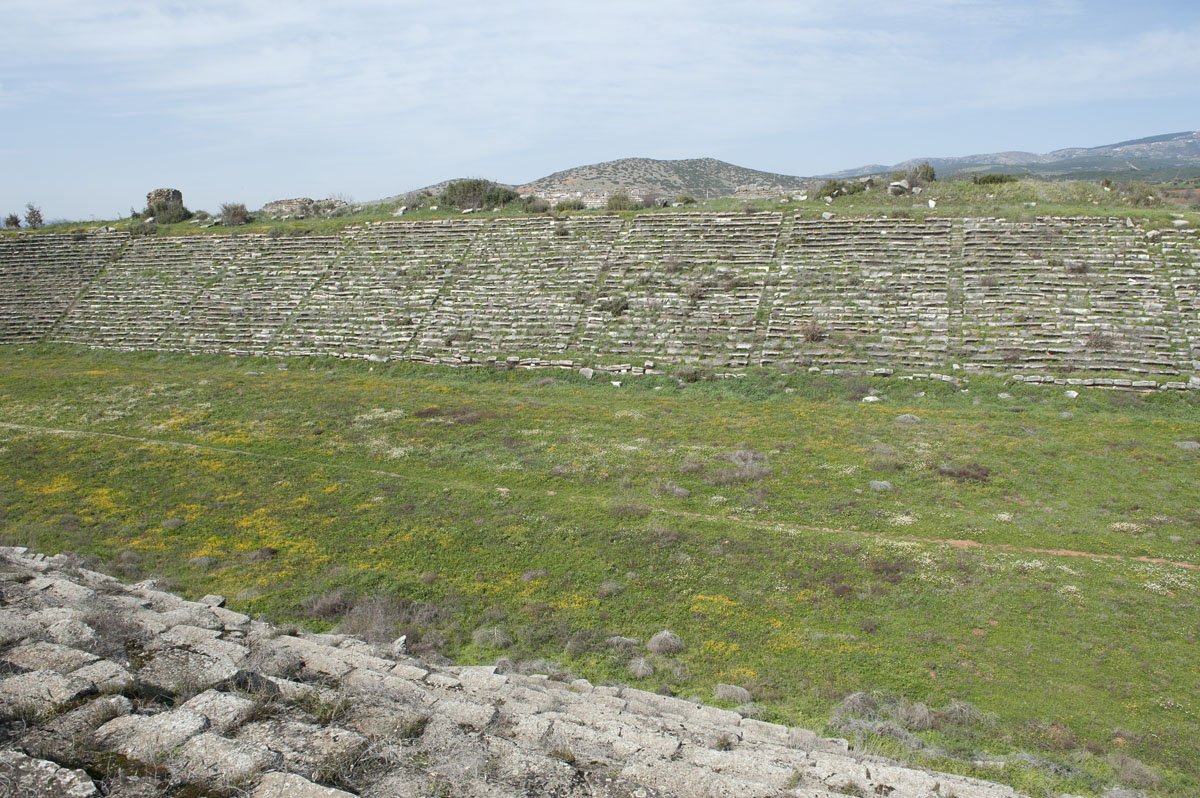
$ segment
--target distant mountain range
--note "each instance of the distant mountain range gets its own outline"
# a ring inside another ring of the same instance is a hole
[[[749,169],[711,158],[660,160],[645,158],[627,158],[563,170],[519,186],[510,186],[521,193],[557,198],[579,195],[593,198],[621,190],[637,196],[651,194],[669,199],[685,193],[698,199],[734,196],[754,197],[812,190],[826,179],[885,174],[929,162],[940,177],[997,171],[1046,179],[1139,179],[1156,183],[1200,177],[1200,132],[1192,131],[1155,136],[1089,148],[1066,148],[1043,154],[1014,151],[955,157],[914,158],[892,165],[873,164],[808,178]],[[421,190],[436,195],[452,181],[445,181]]]
[[[1200,176],[1200,132],[1192,131],[1155,136],[1089,148],[1066,148],[1043,154],[1014,151],[972,155],[960,157],[937,157],[915,158],[890,166],[874,164],[833,173],[825,177],[841,178],[889,172],[909,168],[927,160],[940,176],[995,171],[1052,179],[1138,178],[1153,182]]]

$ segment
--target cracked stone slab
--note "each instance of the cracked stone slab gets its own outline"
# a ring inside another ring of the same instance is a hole
[[[298,775],[288,773],[272,772],[264,775],[256,788],[251,794],[251,798],[355,798],[351,793],[316,784]]]
[[[67,674],[81,667],[95,662],[100,659],[96,655],[56,643],[41,641],[15,647],[3,655],[4,660],[17,666],[31,670],[39,670],[56,671],[63,674]]]
[[[194,736],[206,730],[209,722],[206,718],[195,713],[178,709],[152,716],[127,715],[110,721],[99,728],[95,735],[96,742],[102,749],[115,751],[131,759],[152,763],[157,757],[178,747]]]
[[[9,798],[90,798],[101,795],[85,771],[65,768],[53,762],[28,756],[16,751],[0,751],[0,793]]]
[[[366,747],[368,740],[356,732],[332,726],[321,727],[308,724],[288,721],[267,721],[245,725],[236,734],[237,740],[264,746],[281,755],[288,770],[311,774],[321,770],[331,763],[341,762],[356,755]]]
[[[184,781],[199,782],[218,788],[231,789],[247,783],[255,776],[265,770],[279,766],[282,759],[281,755],[260,744],[243,741],[235,741],[210,732],[204,732],[188,740],[179,752],[168,764]]]
[[[38,670],[7,678],[0,683],[0,715],[18,716],[23,713],[43,714],[63,705],[96,692],[96,687],[91,681],[46,670]]]
[[[182,648],[167,648],[154,651],[151,660],[135,675],[139,683],[170,693],[188,692],[208,689],[234,676],[240,668],[228,657],[212,655]]]
[[[208,719],[209,728],[223,735],[246,722],[254,711],[255,705],[253,701],[234,695],[210,689],[190,699],[181,705],[180,709],[192,712]]]
[[[91,680],[101,693],[119,693],[131,688],[134,683],[134,678],[125,668],[118,664],[108,660],[99,660],[72,672],[71,676]]]

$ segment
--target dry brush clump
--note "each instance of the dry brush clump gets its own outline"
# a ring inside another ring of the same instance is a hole
[[[720,458],[733,464],[733,468],[723,469],[713,474],[709,481],[715,485],[724,485],[762,480],[771,474],[771,470],[766,454],[755,450],[742,443],[737,450],[720,456]]]

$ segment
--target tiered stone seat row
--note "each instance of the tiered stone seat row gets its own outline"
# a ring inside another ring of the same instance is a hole
[[[756,355],[757,329],[756,316],[782,224],[781,213],[734,214],[677,213],[639,215],[616,240],[609,261],[609,269],[585,316],[575,347],[586,352],[652,357],[671,362],[703,360],[717,365],[744,366]]]
[[[796,220],[784,249],[779,274],[767,291],[770,303],[762,360],[837,367],[893,364],[915,367],[939,366],[947,362],[951,309],[948,303],[951,279],[951,219],[935,219],[924,222],[886,219],[814,221]]]
[[[1169,230],[1162,233],[1161,244],[1164,264],[1177,307],[1178,317],[1175,323],[1182,334],[1186,337],[1187,365],[1196,370],[1200,370],[1200,230],[1179,231]]]
[[[51,335],[52,340],[116,349],[137,350],[158,347],[165,332],[181,324],[188,325],[193,304],[201,294],[235,264],[245,265],[249,258],[246,238],[241,236],[191,236],[167,238],[142,238],[131,241],[120,259],[100,274]]]
[[[281,354],[320,354],[358,357],[398,357],[405,351],[437,299],[451,270],[458,265],[486,222],[480,219],[460,219],[440,221],[374,224],[348,232],[341,255],[277,339],[274,349]]]
[[[22,343],[38,341],[44,337],[89,283],[119,251],[128,240],[128,234],[92,233],[24,235],[0,241],[0,343]]]
[[[212,284],[205,288],[190,306],[185,317],[162,335],[160,348],[193,352],[224,352],[236,354],[262,354],[274,351],[273,340],[280,329],[341,254],[346,240],[340,236],[313,236],[301,238],[270,238],[256,235],[242,237],[240,257],[227,266]]]
[[[527,352],[561,352],[567,348],[584,310],[594,298],[596,285],[623,220],[615,215],[558,220],[542,218],[496,220],[480,233],[462,264],[453,272],[421,335],[416,352],[432,356],[474,357],[483,354]]]
[[[1150,257],[1145,234],[1116,219],[1076,218],[1042,218],[1030,223],[1013,223],[1001,220],[968,220],[964,233],[962,358],[973,367],[1034,370],[1049,367],[1108,371],[1178,373],[1187,349],[1169,279]]]
[[[885,367],[938,372],[958,363],[968,370],[1114,372],[1136,375],[1176,375],[1200,370],[1200,235],[1180,229],[1148,233],[1120,219],[963,220],[786,220],[779,214],[654,213],[625,221],[615,216],[384,222],[349,229],[338,235],[294,238],[247,235],[134,239],[104,232],[0,237],[0,342],[61,341],[112,348],[418,359],[462,363],[497,359],[532,365],[652,360],[664,364],[695,362],[734,369],[761,360],[858,371]]]

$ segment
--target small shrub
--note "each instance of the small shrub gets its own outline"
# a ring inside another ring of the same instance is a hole
[[[1136,788],[1152,788],[1158,786],[1162,780],[1159,774],[1142,762],[1121,752],[1114,752],[1108,756],[1108,763],[1113,769],[1117,779],[1123,784]]]
[[[625,313],[629,306],[629,302],[627,298],[623,296],[614,296],[603,299],[597,303],[597,309],[603,312],[607,312],[616,317]]]
[[[649,509],[642,505],[630,502],[616,502],[608,506],[609,513],[616,518],[626,520],[635,520],[643,518],[650,513]]]
[[[972,175],[971,182],[976,185],[992,185],[1016,182],[1020,179],[1017,176],[1003,173],[984,173]]]
[[[157,224],[153,222],[140,221],[131,225],[129,229],[131,236],[136,237],[143,237],[152,236],[156,234],[158,230]]]
[[[956,464],[944,463],[937,467],[937,472],[941,475],[964,481],[970,481],[985,482],[989,480],[991,471],[989,467],[974,463]]]
[[[1066,270],[1068,274],[1078,275],[1087,274],[1089,271],[1089,265],[1085,262],[1074,261],[1066,264]]]
[[[373,643],[391,643],[399,634],[400,626],[407,617],[406,608],[397,600],[389,596],[373,596],[359,600],[345,612],[338,626],[339,632],[356,636]]]
[[[510,647],[513,643],[511,636],[498,627],[477,629],[472,635],[472,642],[476,645],[482,647],[503,649]]]
[[[934,714],[926,704],[919,702],[914,704],[902,704],[896,711],[897,720],[909,731],[921,731],[930,729],[934,726],[936,719]]]
[[[249,212],[244,204],[240,203],[226,203],[221,206],[221,218],[223,226],[239,226],[247,224],[250,220]]]
[[[744,446],[721,457],[736,466],[731,469],[724,469],[714,474],[711,480],[714,484],[721,485],[761,480],[772,472],[765,454]]]
[[[577,211],[586,210],[586,203],[581,199],[568,199],[560,200],[555,206],[555,211]]]
[[[826,332],[816,319],[810,319],[801,329],[801,333],[803,340],[809,343],[817,343],[825,340],[828,336]]]
[[[611,580],[605,580],[600,586],[597,591],[597,596],[602,599],[619,594],[625,590],[624,586],[618,582]]]
[[[677,370],[673,375],[680,381],[686,383],[693,383],[703,381],[709,381],[715,379],[715,375],[711,369],[699,366],[684,366]]]
[[[1115,342],[1112,336],[1106,334],[1099,330],[1091,330],[1088,335],[1085,344],[1086,348],[1093,351],[1109,351],[1115,348]]]
[[[353,605],[350,595],[345,589],[340,588],[311,598],[305,602],[306,609],[311,617],[326,619],[333,619],[344,615]]]
[[[685,649],[684,643],[680,637],[669,630],[662,630],[651,637],[646,646],[647,649],[652,653],[660,655],[671,655],[679,653]]]
[[[162,202],[157,202],[144,209],[142,216],[148,218],[153,218],[157,224],[173,224],[186,221],[192,217],[192,213],[180,203]]]
[[[434,204],[453,207],[458,209],[502,207],[519,199],[519,195],[514,190],[484,179],[470,179],[452,182],[436,199]]]
[[[539,214],[548,212],[551,208],[550,202],[542,198],[534,196],[524,197],[520,200],[522,207],[526,212]]]
[[[5,229],[19,229],[21,222],[19,216],[15,213],[10,213],[5,219]]]
[[[982,713],[973,705],[968,702],[953,699],[947,707],[935,713],[935,727],[942,728],[949,726],[967,727],[978,723],[983,719]]]
[[[876,709],[877,705],[876,699],[871,695],[863,692],[855,692],[845,697],[834,709],[832,713],[833,718],[848,717],[860,717],[873,719],[877,717]]]
[[[646,658],[638,657],[631,660],[628,664],[627,669],[630,675],[636,679],[643,679],[648,678],[654,674],[655,670],[652,664]]]
[[[291,703],[316,718],[320,725],[326,726],[346,716],[352,708],[352,702],[348,697],[340,695],[329,698],[324,697],[316,690],[309,690],[297,696]]]
[[[619,191],[612,194],[607,198],[606,205],[606,210],[611,211],[632,211],[638,209],[638,203],[624,191]]]
[[[550,751],[549,756],[570,765],[574,764],[577,759],[570,748],[565,746],[559,746]]]
[[[26,207],[25,222],[30,229],[37,229],[43,226],[44,223],[41,209],[31,203],[27,203]]]
[[[696,203],[696,199],[692,196],[687,194],[682,194],[675,197],[675,202],[681,205],[692,205]]]

